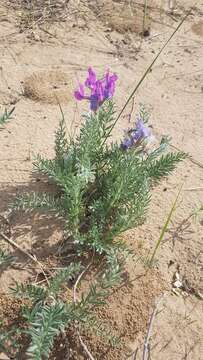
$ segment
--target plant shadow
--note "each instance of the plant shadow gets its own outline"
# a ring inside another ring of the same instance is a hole
[[[195,232],[191,229],[191,217],[184,219],[178,223],[176,224],[171,223],[173,224],[172,228],[167,230],[168,235],[163,242],[164,243],[171,241],[172,245],[173,250],[174,250],[176,242],[178,242],[178,241],[182,243]]]
[[[0,214],[2,214],[0,220],[0,231],[5,237],[1,236],[1,242],[7,238],[11,238],[14,242],[39,260],[47,259],[49,256],[57,253],[59,245],[63,240],[63,230],[65,225],[65,221],[57,216],[54,212],[43,211],[38,211],[36,210],[32,211],[12,210],[12,204],[15,200],[17,196],[27,193],[38,192],[46,192],[52,194],[56,193],[56,186],[49,182],[46,178],[33,175],[29,183],[20,183],[13,185],[12,184],[4,185],[0,191]],[[20,262],[27,260],[21,251],[16,248],[13,255],[17,257]],[[7,227],[5,230],[5,223]]]

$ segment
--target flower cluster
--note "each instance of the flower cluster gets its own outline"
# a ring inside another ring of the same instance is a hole
[[[79,88],[74,93],[75,98],[79,101],[85,99],[90,101],[90,109],[93,111],[97,111],[97,110],[103,103],[106,99],[111,99],[115,91],[115,83],[117,79],[117,75],[115,74],[110,75],[109,70],[107,70],[103,78],[101,79],[97,79],[96,74],[91,67],[88,70],[88,76],[84,84],[79,83]],[[89,95],[85,95],[85,87],[87,87],[89,91]]]
[[[149,138],[151,135],[151,131],[144,123],[141,119],[138,119],[135,125],[135,128],[131,129],[128,131],[128,135],[121,143],[121,148],[124,150],[126,150],[134,146],[139,144],[142,140]]]

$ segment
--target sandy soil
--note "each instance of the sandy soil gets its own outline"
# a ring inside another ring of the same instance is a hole
[[[41,258],[54,253],[58,241],[62,239],[61,223],[46,216],[19,214],[9,216],[10,228],[6,229],[5,218],[8,214],[8,204],[21,192],[49,187],[32,174],[32,161],[38,152],[51,158],[53,152],[54,135],[60,116],[55,95],[61,100],[68,128],[72,131],[80,125],[80,114],[85,108],[85,104],[76,104],[71,94],[78,77],[83,78],[89,64],[101,73],[107,66],[119,75],[119,83],[115,99],[119,109],[164,42],[193,3],[189,0],[170,2],[162,0],[150,2],[146,26],[150,35],[141,40],[139,34],[142,30],[142,1],[125,1],[124,11],[122,1],[91,1],[70,1],[59,22],[51,22],[47,19],[31,17],[17,5],[21,2],[3,1],[0,6],[0,100],[1,110],[15,106],[13,118],[0,133],[0,221],[1,231],[7,232],[16,242]],[[139,228],[125,234],[126,243],[137,253],[136,262],[129,261],[127,268],[131,278],[135,279],[131,287],[127,286],[112,297],[108,307],[98,312],[99,318],[110,326],[117,336],[124,334],[121,349],[107,351],[107,347],[93,334],[85,332],[83,337],[97,359],[125,359],[128,352],[138,350],[136,359],[141,359],[142,346],[148,320],[157,299],[163,294],[154,323],[151,344],[151,359],[162,360],[200,360],[203,356],[202,336],[203,332],[202,292],[202,246],[203,234],[201,217],[189,218],[190,214],[201,205],[203,193],[203,127],[202,123],[203,103],[203,4],[200,0],[181,28],[164,51],[139,89],[135,98],[135,114],[140,102],[146,104],[151,110],[151,122],[155,136],[159,139],[164,133],[172,136],[172,145],[192,155],[170,177],[154,189],[146,223]],[[156,269],[143,278],[143,266],[140,256],[144,258],[154,245],[181,185],[182,185],[180,200],[168,232],[158,254]],[[1,275],[0,291],[5,294],[14,280],[26,280],[31,274],[27,270],[7,269]],[[173,279],[177,271],[180,275],[187,291],[173,292]],[[122,116],[113,135],[120,139],[127,124],[127,116]],[[78,352],[74,359],[85,359]],[[174,4],[174,11],[169,11],[169,3]],[[1,246],[6,246],[1,238]],[[24,261],[19,253],[19,261]],[[125,114],[130,112],[131,104]]]

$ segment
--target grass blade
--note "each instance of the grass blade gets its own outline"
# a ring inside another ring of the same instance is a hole
[[[133,97],[140,86],[151,69],[154,64],[157,60],[163,51],[174,36],[181,26],[185,21],[190,14],[192,9],[190,9],[178,25],[173,32],[169,38],[164,44],[153,60],[152,62],[146,70],[139,81],[130,95],[126,101],[124,105],[116,118],[114,123],[113,123],[109,133],[111,133],[111,132],[122,114]]]
[[[163,227],[160,235],[153,252],[151,257],[148,263],[149,268],[152,267],[156,253],[158,249],[159,248],[161,243],[168,228],[168,226],[171,220],[172,216],[176,209],[176,205],[180,195],[182,189],[182,185],[178,193],[169,213]]]

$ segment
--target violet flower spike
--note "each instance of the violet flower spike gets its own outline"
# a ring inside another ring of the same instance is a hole
[[[109,74],[109,70],[107,70],[105,77],[105,85],[104,94],[105,98],[111,98],[113,95],[115,91],[115,83],[118,78],[116,74],[113,74],[111,77]]]
[[[105,100],[110,99],[114,95],[115,89],[115,83],[117,79],[117,75],[116,74],[110,75],[109,71],[108,69],[106,73],[102,79],[98,79],[96,78],[96,74],[93,69],[89,66],[88,72],[88,76],[85,81],[84,85],[83,85],[79,83],[79,89],[74,92],[74,97],[75,95],[76,100],[80,101],[84,99],[89,100],[90,102],[90,109],[93,111],[97,111],[100,106],[102,105]],[[88,88],[89,94],[85,96],[84,86]]]
[[[84,87],[83,85],[79,83],[79,85],[78,83],[79,89],[74,92],[74,95],[76,99],[77,100],[79,101],[84,99],[85,98],[84,91]]]
[[[124,150],[126,150],[130,148],[134,145],[134,142],[132,138],[125,138],[121,143],[121,148]]]
[[[90,66],[88,69],[88,71],[89,75],[86,80],[85,82],[85,86],[90,88],[90,89],[94,88],[94,87],[96,83],[96,74]]]
[[[136,125],[135,129],[131,129],[128,131],[129,137],[124,139],[121,143],[121,148],[124,150],[126,150],[137,144],[141,141],[145,139],[149,139],[151,135],[151,131],[144,123],[141,119],[138,119]]]
[[[146,138],[150,136],[151,134],[151,129],[150,131],[149,127],[145,126],[144,122],[140,119],[138,119],[136,124],[136,128],[138,132],[139,131],[141,136],[144,138]]]

